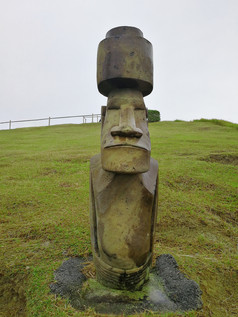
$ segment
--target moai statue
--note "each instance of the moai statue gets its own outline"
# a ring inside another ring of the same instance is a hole
[[[107,106],[102,108],[101,154],[94,156],[91,160],[91,184],[90,193],[91,209],[90,214],[93,257],[98,281],[106,286],[118,289],[139,290],[148,279],[150,267],[152,261],[153,241],[157,212],[158,163],[150,157],[151,146],[148,128],[147,113],[143,98],[153,90],[153,77],[152,46],[150,42],[143,38],[143,34],[139,29],[132,27],[117,27],[108,32],[105,39],[99,43],[97,65],[97,80],[99,92],[108,98]]]

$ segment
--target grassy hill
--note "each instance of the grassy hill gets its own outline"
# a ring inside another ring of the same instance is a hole
[[[38,316],[42,317],[55,316],[94,316],[94,312],[81,313],[74,310],[67,301],[49,294],[49,285],[53,280],[53,273],[68,256],[86,255],[91,252],[89,225],[89,159],[95,154],[100,152],[100,124],[81,124],[19,129],[0,132],[0,316]],[[237,196],[238,134],[237,125],[219,125],[206,120],[193,122],[167,122],[151,123],[149,126],[152,144],[152,156],[159,161],[160,170],[158,219],[155,248],[155,255],[170,253],[175,257],[182,271],[191,278],[198,282],[203,292],[204,309],[200,312],[182,314],[182,316],[237,316],[237,232]],[[147,313],[142,316],[151,316]]]

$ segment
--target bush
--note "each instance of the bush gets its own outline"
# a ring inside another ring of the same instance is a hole
[[[160,121],[160,112],[156,110],[149,110],[148,108],[148,121],[151,122],[156,122]]]

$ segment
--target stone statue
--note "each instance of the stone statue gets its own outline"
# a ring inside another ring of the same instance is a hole
[[[153,77],[152,46],[150,42],[143,38],[143,34],[139,29],[132,27],[117,27],[108,32],[105,39],[99,43],[97,66],[97,80],[99,92],[108,97],[107,106],[102,108],[101,154],[92,157],[90,170],[91,176],[90,200],[91,204],[90,211],[92,250],[98,281],[108,287],[119,289],[136,290],[141,289],[144,283],[148,280],[150,267],[152,261],[153,241],[157,210],[158,163],[150,157],[151,147],[147,118],[147,110],[144,103],[143,97],[149,94],[153,88]]]
[[[100,42],[98,50],[97,73],[97,80],[99,92],[108,97],[107,106],[101,108],[101,153],[92,157],[90,168],[90,216],[93,259],[95,265],[97,281],[86,276],[90,266],[91,257],[86,260],[81,257],[73,257],[64,262],[55,272],[56,283],[51,284],[51,292],[68,297],[72,306],[77,309],[82,310],[89,308],[94,308],[96,312],[106,314],[138,314],[145,311],[164,312],[187,311],[202,308],[201,291],[196,282],[187,278],[184,274],[179,271],[176,260],[169,254],[162,254],[156,258],[154,268],[150,270],[152,259],[154,234],[157,212],[158,163],[150,157],[151,146],[147,120],[147,111],[143,98],[152,91],[153,85],[152,47],[150,42],[143,38],[143,34],[139,29],[132,27],[117,27],[108,32],[105,39]]]

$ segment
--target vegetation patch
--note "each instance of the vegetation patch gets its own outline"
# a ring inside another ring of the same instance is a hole
[[[180,176],[176,178],[175,178],[173,182],[172,182],[168,180],[166,181],[166,185],[171,188],[173,188],[177,190],[185,190],[183,191],[198,190],[202,189],[209,190],[215,190],[216,186],[215,184],[205,182],[195,178],[184,176]]]
[[[96,277],[96,271],[93,261],[91,261],[93,260],[89,261],[84,264],[84,268],[82,269],[82,273],[87,277],[85,278],[91,279],[95,279]]]
[[[211,154],[207,157],[201,159],[201,160],[209,162],[216,163],[225,164],[238,165],[238,155],[234,154],[231,154],[228,153],[224,154]]]
[[[233,128],[238,129],[238,124],[223,120],[219,119],[206,119],[202,118],[198,120],[193,120],[193,122],[203,122],[210,123],[221,126],[225,127],[229,127]]]
[[[218,206],[216,209],[208,207],[208,211],[215,215],[219,216],[221,219],[229,223],[234,223],[232,224],[237,225],[238,215],[238,211],[237,209],[234,213],[228,212],[221,207]]]
[[[159,122],[161,120],[160,116],[160,112],[156,110],[148,110],[148,121],[151,122]]]
[[[26,317],[26,299],[25,292],[26,280],[26,276],[21,275],[17,274],[11,275],[9,277],[9,273],[1,269],[0,278],[0,316],[13,316]]]

